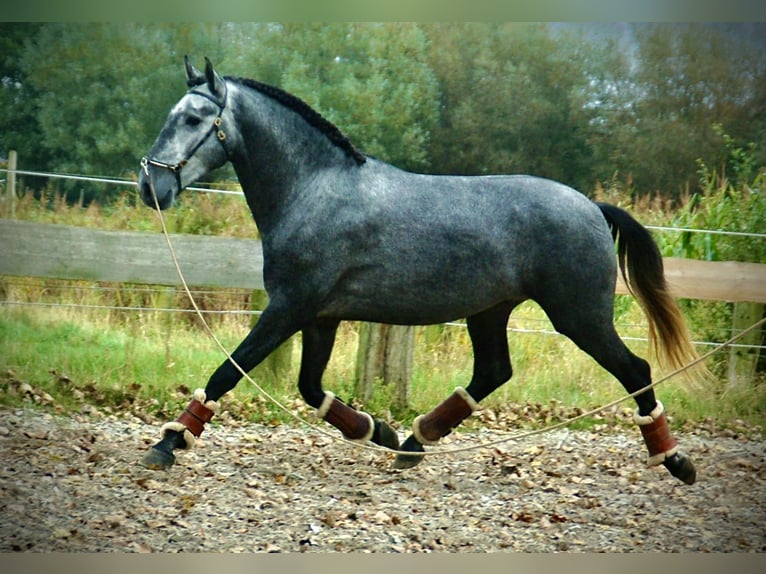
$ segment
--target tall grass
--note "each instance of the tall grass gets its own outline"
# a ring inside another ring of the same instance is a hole
[[[2,300],[33,305],[0,304],[0,403],[15,405],[31,398],[18,390],[21,381],[50,396],[50,407],[63,411],[80,408],[88,399],[108,408],[139,410],[160,418],[174,418],[189,399],[190,390],[204,386],[210,373],[225,358],[191,313],[151,311],[158,308],[191,309],[184,293],[174,289],[130,285],[0,277]],[[528,302],[516,310],[510,320],[509,342],[515,377],[485,401],[486,409],[499,412],[509,408],[543,415],[540,421],[593,408],[626,395],[620,384],[563,336],[519,331],[554,331],[540,308]],[[414,415],[428,410],[459,385],[467,385],[473,369],[470,342],[464,325],[418,327],[409,409],[399,412],[390,412],[392,390],[380,385],[365,408],[376,414],[408,425]],[[766,421],[766,393],[762,379],[756,382],[746,397],[725,393],[720,381],[700,390],[690,389],[678,378],[656,389],[677,424],[696,424],[713,418],[723,425],[740,419],[762,427]],[[155,212],[136,205],[135,198],[127,195],[112,205],[70,206],[51,193],[38,199],[26,196],[16,205],[17,218],[106,229],[159,230]],[[241,197],[186,193],[177,208],[164,214],[174,232],[253,237],[258,234]],[[353,402],[357,325],[344,322],[324,380],[326,388]],[[244,381],[222,401],[231,414],[266,423],[290,419],[265,400],[252,385]],[[615,310],[617,328],[637,355],[647,356],[645,338],[647,324],[638,305],[629,297],[617,296]],[[257,372],[255,381],[299,413],[306,414],[296,386],[300,347],[298,334],[291,373],[277,381]],[[242,311],[250,308],[250,294],[245,290],[207,290],[194,294],[201,309]],[[232,350],[248,330],[251,317],[239,314],[207,316],[218,337]],[[673,216],[667,205],[651,202],[633,208],[639,218],[646,223],[665,223]],[[626,203],[618,190],[604,190],[615,203]],[[614,411],[623,418],[633,402],[625,402]],[[535,417],[519,418],[519,424],[535,424]],[[663,374],[655,365],[655,377]]]

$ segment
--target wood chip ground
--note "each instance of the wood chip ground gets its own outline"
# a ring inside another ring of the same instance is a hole
[[[178,462],[170,471],[150,471],[137,464],[147,448],[157,440],[159,424],[149,424],[137,418],[98,414],[61,417],[26,409],[0,409],[0,552],[370,552],[403,553],[452,552],[766,552],[766,453],[761,440],[679,433],[680,442],[698,466],[698,483],[686,487],[661,468],[644,467],[644,449],[638,432],[556,431],[525,440],[458,454],[428,457],[419,467],[405,471],[392,470],[392,457],[338,442],[312,427],[260,425],[237,423],[210,425],[194,450],[178,452]],[[458,432],[446,440],[444,447],[471,445],[504,437],[500,430]]]

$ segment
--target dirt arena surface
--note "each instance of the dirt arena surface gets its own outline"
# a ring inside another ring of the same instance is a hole
[[[210,425],[194,450],[178,452],[178,462],[170,471],[149,471],[137,462],[158,436],[158,427],[133,416],[104,415],[97,412],[61,417],[26,409],[1,409],[0,422],[0,552],[64,552],[327,552],[418,553],[441,552],[737,552],[766,552],[766,454],[763,441],[737,436],[676,433],[684,450],[691,455],[698,469],[698,483],[688,487],[670,476],[664,468],[646,469],[644,448],[638,431],[603,432],[559,430],[522,440],[456,454],[431,456],[413,470],[392,470],[392,457],[339,442],[313,427],[256,425],[230,421],[224,425]],[[444,441],[445,448],[473,445],[511,435],[493,429],[456,433]]]

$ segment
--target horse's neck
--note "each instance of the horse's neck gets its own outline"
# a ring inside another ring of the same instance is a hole
[[[244,193],[246,201],[261,234],[267,233],[277,223],[280,214],[289,200],[289,184],[279,185],[267,178],[262,176],[248,164],[244,167],[235,164],[235,170]]]
[[[311,189],[310,183],[320,171],[336,169],[340,172],[350,164],[344,154],[330,143],[323,134],[307,124],[305,120],[292,110],[278,108],[279,102],[254,102],[264,108],[239,122],[244,150],[232,157],[232,162],[256,222],[263,231],[279,219],[281,213],[294,199],[294,195]],[[267,98],[259,95],[254,97]]]

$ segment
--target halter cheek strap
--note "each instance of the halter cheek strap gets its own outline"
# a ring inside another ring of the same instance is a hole
[[[186,158],[174,164],[164,162],[145,156],[141,159],[140,164],[146,176],[149,177],[149,165],[166,169],[174,173],[179,191],[181,188],[181,178],[180,173],[182,168],[187,164],[189,160],[214,132],[223,149],[228,158],[228,152],[225,144],[226,134],[222,127],[223,122],[222,115],[226,105],[227,95],[227,90],[225,93],[222,101],[204,92],[192,90],[188,93],[201,96],[215,103],[220,109],[218,114],[215,118],[211,127],[198,143],[191,149]]]

